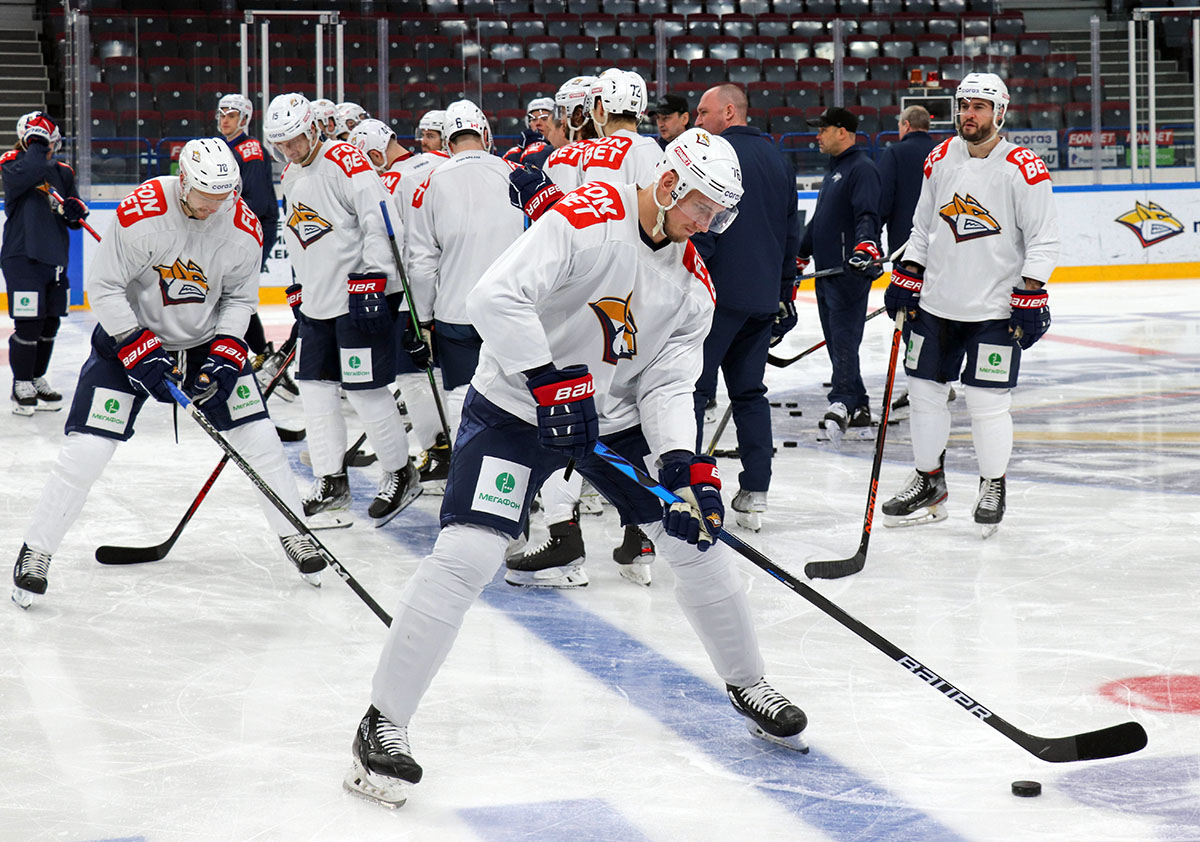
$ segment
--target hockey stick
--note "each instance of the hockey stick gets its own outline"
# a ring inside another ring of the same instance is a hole
[[[864,569],[877,497],[878,484],[883,456],[899,350],[906,311],[902,309],[897,312],[893,334],[880,421],[876,436],[876,443],[860,543],[855,554],[848,558],[838,560],[816,561],[806,564],[804,570],[806,576],[811,579],[835,579],[855,574]]]
[[[390,626],[392,619],[350,573],[324,545],[304,522],[257,473],[245,459],[212,424],[202,412],[175,383],[167,379],[166,384],[176,402],[192,416],[211,439],[218,444],[246,475],[257,489],[266,497],[297,531],[310,539],[330,567],[386,625]]]
[[[421,336],[420,320],[416,312],[415,304],[402,262],[386,201],[380,201],[379,206],[385,222],[388,237],[399,277],[400,277],[409,306],[409,314],[412,326],[417,336]],[[443,429],[448,448],[453,448],[453,438],[450,431],[446,414],[436,383],[432,362],[426,366],[426,371],[435,403]]]
[[[720,531],[717,538],[832,618],[889,657],[919,680],[941,693],[969,714],[990,726],[1039,759],[1054,763],[1099,759],[1127,755],[1145,747],[1149,739],[1141,724],[1132,721],[1094,731],[1064,737],[1050,738],[1036,736],[1019,729],[990,710],[800,580],[792,576],[761,553],[726,531]],[[597,441],[595,453],[666,503],[680,502],[680,498],[655,481],[641,469],[624,459],[602,443]]]
[[[813,353],[826,345],[826,340],[822,340],[794,357],[786,358],[780,358],[768,353],[768,362],[775,367],[786,367]],[[865,315],[864,323],[887,311],[885,307],[881,307]]]
[[[835,267],[799,276],[794,279],[795,284],[808,280],[846,273],[845,267]],[[891,253],[891,254],[868,263],[864,268],[877,268],[888,262],[893,262],[908,245],[908,240],[907,240]]]
[[[101,242],[101,236],[83,219],[79,219],[80,226],[86,230],[97,242]],[[51,196],[60,207],[64,204],[64,200],[57,190],[51,186],[47,185]]]

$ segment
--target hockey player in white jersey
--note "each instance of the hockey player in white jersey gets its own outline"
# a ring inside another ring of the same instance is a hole
[[[466,612],[500,565],[509,539],[520,533],[534,492],[543,479],[575,457],[577,466],[616,506],[623,521],[645,523],[675,572],[677,602],[702,642],[733,704],[754,734],[803,752],[806,715],[767,682],[745,591],[730,548],[713,540],[724,513],[713,459],[694,454],[696,428],[692,395],[714,306],[712,288],[703,262],[687,239],[692,233],[727,225],[742,193],[736,155],[726,140],[692,129],[666,149],[658,179],[642,188],[592,183],[568,194],[490,267],[472,293],[469,308],[485,340],[455,445],[441,516],[442,529],[431,555],[424,559],[402,593],[374,678],[370,706],[353,740],[353,768],[344,783],[352,792],[398,807],[423,775],[409,744],[408,726],[427,688],[450,650]],[[669,507],[591,452],[598,438],[629,459],[659,464],[661,482],[684,499]]]
[[[484,114],[472,103],[464,99],[447,106],[442,133],[452,158],[423,180],[412,199],[408,271],[416,312],[426,325],[431,323],[434,348],[446,392],[445,409],[451,432],[457,428],[467,387],[476,368],[481,338],[467,311],[468,297],[486,268],[525,230],[522,212],[510,205],[508,176],[514,166],[491,153],[491,128]],[[421,471],[421,481],[432,490],[440,490],[448,469],[443,450],[432,449]],[[426,361],[423,351],[420,359],[413,357],[414,364]]]
[[[600,136],[584,148],[579,161],[580,183],[599,181],[614,184],[647,184],[652,178],[662,150],[654,139],[637,133],[638,124],[647,106],[647,90],[643,78],[636,72],[613,68],[604,71],[592,85],[585,105]]]
[[[357,103],[348,101],[337,104],[337,115],[339,122],[339,127],[344,133],[338,133],[337,138],[341,140],[347,140],[350,132],[362,121],[369,118],[369,114]]]
[[[579,160],[585,147],[597,134],[587,104],[588,97],[595,80],[593,76],[577,76],[562,84],[555,95],[555,121],[565,132],[567,144],[558,145],[548,158],[542,168],[560,192],[566,192],[580,186]],[[534,221],[546,207],[526,207],[526,212]]]
[[[367,512],[377,527],[387,522],[420,494],[416,468],[409,460],[407,435],[389,386],[395,378],[394,321],[403,291],[393,263],[379,202],[390,198],[375,170],[358,149],[348,143],[321,140],[308,101],[300,94],[283,94],[272,100],[263,123],[267,140],[278,156],[288,161],[282,177],[284,230],[297,283],[287,293],[299,323],[301,347],[297,372],[315,481],[304,501],[306,516],[349,508],[350,490],[342,462],[348,436],[338,391],[341,387],[365,428],[382,470],[380,487]]]
[[[445,110],[431,110],[422,116],[419,122],[416,139],[420,144],[422,151],[427,153],[444,151],[444,145],[442,137],[442,128],[445,117]]]
[[[1048,294],[1044,287],[1058,260],[1059,236],[1049,171],[1035,152],[1015,145],[1000,136],[1009,103],[1008,87],[993,73],[970,73],[957,85],[958,135],[934,148],[924,163],[925,179],[913,219],[912,234],[901,265],[895,269],[884,299],[890,316],[906,311],[904,329],[915,470],[904,489],[882,506],[888,527],[945,519],[944,455],[950,429],[949,384],[961,374],[980,477],[973,515],[985,539],[997,530],[1006,508],[1006,471],[1012,448],[1011,389],[1016,385],[1022,356],[1050,327]]]
[[[310,106],[321,134],[328,140],[335,140],[337,128],[337,104],[328,99],[322,98],[310,101]]]
[[[179,155],[180,175],[155,178],[140,185],[117,206],[115,224],[103,235],[84,287],[98,322],[91,339],[91,354],[83,366],[65,428],[66,437],[28,525],[14,571],[14,601],[25,608],[46,591],[51,557],[80,513],[91,488],[109,462],[119,442],[128,440],[147,397],[175,405],[167,382],[181,386],[271,488],[297,513],[302,508],[299,491],[273,424],[268,417],[242,337],[257,306],[262,234],[259,221],[238,195],[240,179],[236,157],[221,137],[188,141]],[[311,583],[318,585],[325,561],[312,544],[261,493],[258,499],[288,558]]]

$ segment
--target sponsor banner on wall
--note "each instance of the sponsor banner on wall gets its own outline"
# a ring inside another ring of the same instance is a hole
[[[1004,134],[1006,139],[1016,145],[1025,147],[1035,152],[1041,157],[1048,168],[1055,170],[1058,166],[1059,153],[1058,146],[1058,133],[1053,130],[1006,130]]]

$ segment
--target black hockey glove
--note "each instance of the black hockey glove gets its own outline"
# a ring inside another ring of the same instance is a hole
[[[884,303],[889,318],[895,319],[897,313],[902,309],[906,312],[906,319],[914,319],[923,283],[924,269],[913,262],[893,266],[891,280],[885,292]]]
[[[414,328],[412,320],[408,318],[401,340],[402,347],[409,357],[414,366],[418,369],[423,370],[429,367],[432,357],[430,345],[426,338],[427,329],[425,327],[419,332]]]
[[[720,491],[721,485],[715,459],[678,450],[663,454],[660,475],[661,483],[682,500],[665,507],[663,522],[665,531],[671,536],[697,546],[702,553],[710,547],[721,530],[725,513]]]
[[[510,185],[510,202],[525,213],[533,222],[562,198],[563,193],[541,169],[527,165],[513,170],[509,175]]]
[[[202,366],[194,384],[189,391],[193,396],[196,404],[206,408],[210,405],[218,406],[226,402],[233,393],[240,375],[245,365],[249,352],[248,346],[240,339],[227,335],[217,335],[211,344],[208,356]]]
[[[296,322],[303,322],[305,318],[301,310],[302,298],[302,285],[298,283],[294,283],[285,289],[286,299]]]
[[[787,333],[797,326],[798,317],[794,302],[796,291],[795,280],[786,278],[781,285],[781,293],[779,306],[774,323],[771,328],[770,347],[779,344]]]
[[[75,197],[68,197],[55,208],[68,224],[78,228],[80,222],[88,216],[90,211],[84,202]]]
[[[119,345],[118,358],[127,371],[130,381],[156,400],[166,403],[174,403],[174,398],[165,381],[170,380],[179,385],[181,372],[164,349],[158,336],[148,329],[138,328],[130,333]]]
[[[594,400],[594,382],[585,365],[573,365],[560,370],[549,365],[528,373],[527,385],[537,405],[538,440],[542,446],[579,459],[590,453],[599,437],[598,416]]]
[[[370,335],[383,334],[392,324],[393,320],[385,298],[387,275],[380,273],[350,273],[348,280],[349,304],[349,316],[355,328],[361,332]]]
[[[862,241],[855,246],[852,254],[846,261],[845,267],[849,271],[866,277],[872,281],[884,274],[880,264],[882,256],[877,245],[870,241]]]
[[[1027,350],[1047,332],[1051,324],[1051,318],[1048,303],[1048,292],[1043,288],[1035,290],[1014,287],[1011,298],[1010,332],[1023,350]]]

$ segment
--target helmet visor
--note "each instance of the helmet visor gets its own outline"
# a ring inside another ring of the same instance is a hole
[[[719,234],[724,232],[738,215],[737,207],[727,208],[708,198],[698,191],[693,190],[677,202],[676,206],[681,212],[695,223],[710,232]]]

